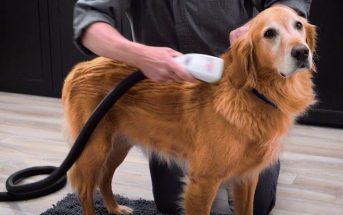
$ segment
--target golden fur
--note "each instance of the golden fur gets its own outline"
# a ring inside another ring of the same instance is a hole
[[[111,182],[114,171],[124,159],[133,144],[138,144],[173,158],[187,161],[189,169],[187,186],[184,197],[185,213],[189,215],[209,214],[212,202],[220,184],[225,181],[229,181],[233,188],[233,196],[235,204],[235,213],[239,215],[253,215],[253,199],[259,173],[277,159],[282,146],[280,140],[292,125],[295,118],[304,112],[314,101],[312,78],[312,68],[295,73],[286,79],[276,71],[273,61],[278,58],[265,50],[267,46],[263,41],[261,32],[271,19],[282,24],[291,18],[300,19],[304,24],[306,38],[295,34],[282,40],[282,49],[305,40],[313,53],[315,49],[315,28],[288,8],[276,7],[267,10],[256,17],[253,21],[249,33],[234,43],[231,49],[222,55],[225,62],[225,71],[221,82],[212,85],[200,82],[194,83],[154,83],[148,79],[136,85],[117,102],[97,127],[83,153],[73,166],[69,173],[70,182],[80,197],[84,213],[88,215],[96,214],[93,207],[93,192],[96,187],[100,188],[108,211],[115,214],[129,214],[130,209],[117,204],[111,189]],[[136,68],[101,57],[90,61],[78,64],[70,73],[65,81],[62,97],[66,121],[68,125],[71,141],[75,140],[89,116],[105,95]],[[251,92],[250,88],[256,88],[277,105],[277,109],[260,100]]]

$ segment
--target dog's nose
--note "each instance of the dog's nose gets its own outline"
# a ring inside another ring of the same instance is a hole
[[[297,45],[295,46],[294,46],[291,52],[291,56],[297,60],[298,61],[304,61],[308,59],[309,53],[309,49],[304,45]]]

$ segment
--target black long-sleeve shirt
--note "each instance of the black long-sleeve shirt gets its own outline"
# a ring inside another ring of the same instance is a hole
[[[88,26],[95,22],[106,22],[118,29],[122,28],[122,19],[126,14],[130,19],[135,41],[149,45],[170,47],[185,53],[202,53],[217,56],[224,52],[229,45],[229,32],[244,24],[259,12],[275,3],[283,4],[293,8],[300,14],[307,17],[312,0],[78,0],[75,6],[74,17],[74,36],[77,46],[87,53],[92,53],[81,44],[81,38],[84,31]]]

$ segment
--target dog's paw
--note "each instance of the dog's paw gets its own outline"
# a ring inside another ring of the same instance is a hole
[[[133,209],[130,208],[122,205],[120,205],[117,207],[112,211],[111,212],[112,214],[119,215],[131,215],[133,213]]]

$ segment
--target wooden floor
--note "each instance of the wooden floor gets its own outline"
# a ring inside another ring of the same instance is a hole
[[[274,215],[343,215],[343,130],[296,125],[292,130],[286,141],[286,146],[281,158],[281,172],[278,189],[276,207],[272,213]],[[0,92],[0,190],[4,191],[6,178],[13,172],[27,167],[39,165],[59,165],[66,155],[69,148],[65,142],[61,131],[62,111],[59,99],[15,94]],[[134,198],[152,199],[150,178],[147,161],[139,150],[133,149],[130,153],[123,165],[121,165],[114,179],[114,188],[116,192]],[[36,215],[44,211],[66,195],[71,189],[67,187],[62,190],[49,196],[34,200],[9,203],[0,203],[0,215]]]

